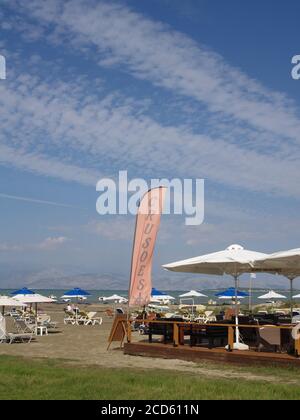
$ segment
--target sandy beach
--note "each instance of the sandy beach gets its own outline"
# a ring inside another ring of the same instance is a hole
[[[57,331],[49,333],[49,336],[39,336],[29,344],[16,343],[11,345],[6,344],[0,345],[0,355],[9,355],[36,358],[61,359],[69,363],[73,363],[81,365],[94,365],[106,367],[121,368],[132,367],[145,369],[152,368],[187,370],[188,365],[195,365],[192,363],[180,361],[135,357],[124,355],[117,342],[112,344],[111,349],[107,352],[108,339],[112,324],[113,318],[109,317],[104,313],[108,306],[99,304],[91,305],[80,305],[80,310],[85,311],[97,311],[97,315],[103,317],[103,322],[101,326],[82,326],[64,325],[64,318],[63,305],[53,304],[49,305],[40,305],[41,309],[51,316],[51,320],[59,322]],[[139,335],[134,332],[134,340],[140,339]]]

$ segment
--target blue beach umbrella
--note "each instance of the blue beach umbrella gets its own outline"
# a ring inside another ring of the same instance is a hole
[[[151,296],[163,296],[167,294],[165,293],[160,291],[155,288],[152,288]]]
[[[90,293],[80,288],[75,288],[73,289],[68,291],[61,297],[64,298],[80,298],[90,296]]]
[[[10,293],[14,296],[19,295],[33,295],[36,293],[33,291],[28,289],[28,288],[25,287],[21,289]]]
[[[237,296],[236,294],[235,288],[231,287],[233,288],[228,288],[228,289],[222,292],[216,293],[218,294],[214,295],[220,299],[226,300],[227,299],[234,299],[237,297],[237,299],[243,299],[249,296],[249,294],[245,292],[237,291]]]

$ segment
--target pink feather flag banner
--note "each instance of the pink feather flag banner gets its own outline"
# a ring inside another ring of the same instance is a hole
[[[136,224],[134,241],[132,258],[130,283],[129,292],[129,306],[145,306],[151,301],[152,279],[152,266],[153,256],[157,234],[159,229],[161,216],[163,209],[165,195],[166,191],[166,187],[159,187],[149,190],[141,199],[136,218]]]

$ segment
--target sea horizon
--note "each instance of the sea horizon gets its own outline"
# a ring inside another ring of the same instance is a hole
[[[96,303],[99,301],[99,297],[107,297],[116,294],[128,298],[128,290],[122,289],[87,289],[85,290],[91,294],[85,302],[86,303]],[[46,289],[40,288],[32,289],[37,293],[47,296],[56,296],[58,303],[65,303],[61,298],[67,289],[50,288]],[[218,298],[214,295],[226,288],[214,288],[212,289],[196,289],[199,291],[204,293],[207,297],[203,298],[195,299],[195,303],[205,305],[208,300],[213,300],[218,302]],[[252,290],[252,303],[254,304],[265,303],[257,298],[271,289],[266,288],[256,288]],[[179,295],[188,291],[186,290],[160,290],[176,298],[175,303],[178,303],[180,299]],[[0,295],[10,295],[14,291],[18,289],[14,288],[0,288]],[[289,291],[286,289],[276,289],[276,291],[281,292],[288,298],[283,301],[288,302],[289,298]],[[248,292],[250,290],[244,287],[240,287],[239,290]],[[248,304],[250,298],[244,298],[243,304]],[[294,295],[298,294],[300,290],[294,289]],[[190,301],[186,301],[186,303],[191,303]]]

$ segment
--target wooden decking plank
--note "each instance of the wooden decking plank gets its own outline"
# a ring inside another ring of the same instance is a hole
[[[138,343],[125,343],[124,348],[124,353],[130,355],[164,358],[178,359],[197,362],[206,360],[218,362],[234,363],[243,365],[256,364],[273,364],[286,366],[289,365],[300,367],[300,359],[287,354],[275,353],[269,353],[250,351],[238,351],[228,352],[223,348],[219,348],[209,349],[201,347],[177,346],[179,347],[157,343],[152,343],[140,342]]]

